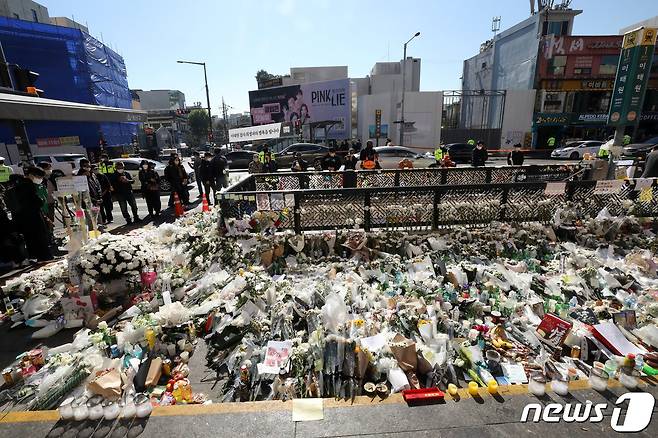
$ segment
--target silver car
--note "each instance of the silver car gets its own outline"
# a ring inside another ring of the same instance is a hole
[[[588,153],[596,156],[600,147],[604,142],[591,140],[585,141],[573,141],[568,143],[563,147],[555,149],[551,154],[551,158],[570,159],[574,160],[583,158],[584,154]]]

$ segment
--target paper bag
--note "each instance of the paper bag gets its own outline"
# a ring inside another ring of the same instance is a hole
[[[148,371],[146,380],[145,385],[147,388],[151,388],[157,385],[160,379],[162,371],[162,359],[158,357],[152,360]]]
[[[95,394],[103,396],[104,398],[111,399],[121,397],[121,377],[119,371],[115,369],[98,371],[95,376],[87,385],[88,390]]]

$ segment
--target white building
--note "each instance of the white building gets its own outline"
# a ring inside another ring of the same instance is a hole
[[[637,28],[642,27],[649,27],[658,28],[658,15],[653,17],[625,27],[619,30],[619,34],[622,35]]]

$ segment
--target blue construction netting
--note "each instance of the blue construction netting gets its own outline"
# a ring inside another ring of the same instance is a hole
[[[126,68],[122,57],[93,37],[77,29],[32,22],[4,17],[0,17],[0,38],[8,64],[15,64],[39,73],[38,87],[43,89],[47,98],[131,109],[131,98],[127,80]],[[25,121],[32,144],[37,138],[75,136],[79,136],[81,144],[88,148],[97,148],[102,135],[109,145],[125,145],[130,143],[137,127],[134,123],[98,123]],[[0,127],[0,142],[13,143],[14,132],[5,122]]]

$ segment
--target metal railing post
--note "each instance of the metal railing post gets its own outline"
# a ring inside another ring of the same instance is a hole
[[[370,190],[368,189],[367,188],[364,194],[364,205],[363,209],[364,213],[364,230],[368,232],[371,228],[371,218],[370,209],[371,207]]]
[[[440,202],[440,192],[436,189],[434,190],[433,203],[432,228],[433,231],[436,231],[438,228],[439,215],[438,214],[438,206]]]
[[[299,191],[294,194],[294,218],[293,216],[294,224],[294,230],[296,234],[301,234],[301,215],[300,198],[302,195]]]

